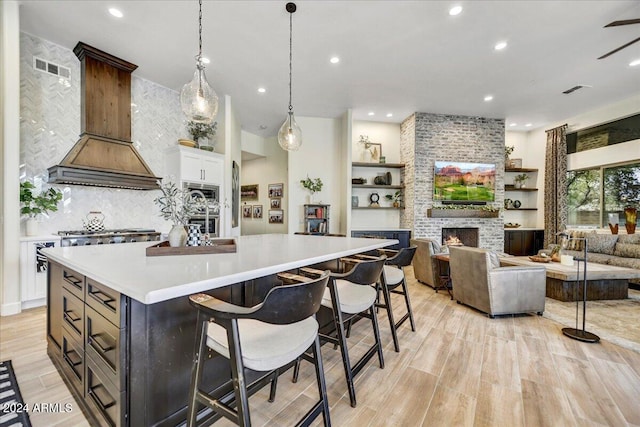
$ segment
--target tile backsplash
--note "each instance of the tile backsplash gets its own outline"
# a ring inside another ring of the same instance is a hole
[[[20,45],[21,124],[20,159],[21,179],[33,180],[38,188],[46,188],[47,168],[59,163],[79,139],[80,129],[80,63],[72,51],[43,39],[21,32]],[[171,225],[158,216],[158,210],[153,201],[161,193],[157,190],[146,191],[67,185],[55,185],[65,194],[58,210],[41,219],[39,234],[48,234],[63,230],[76,230],[82,228],[82,221],[89,211],[101,211],[105,216],[105,228],[145,227],[168,233]],[[135,76],[135,71],[132,76],[132,142],[156,176],[164,177],[164,150],[177,143],[178,138],[187,137],[186,122],[180,106],[179,93],[175,91]],[[67,80],[35,70],[32,65],[34,56],[71,69],[71,79]],[[135,63],[135,58],[122,58],[130,61]]]

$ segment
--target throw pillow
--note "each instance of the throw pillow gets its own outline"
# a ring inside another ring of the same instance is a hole
[[[618,240],[618,235],[599,234],[587,235],[588,249],[589,252],[605,254],[609,255],[613,255],[616,243]]]
[[[640,234],[630,234],[632,235],[620,234],[622,235],[618,235],[618,243],[631,244],[640,244]]]
[[[432,250],[432,254],[437,254],[441,252],[442,252],[442,248],[440,244],[435,240],[431,240]]]
[[[499,257],[497,253],[492,251],[490,251],[488,252],[489,260],[492,270],[494,268],[499,268],[500,266],[500,262]]]
[[[640,245],[638,244],[616,243],[615,248],[614,255],[616,256],[632,258],[640,258]]]

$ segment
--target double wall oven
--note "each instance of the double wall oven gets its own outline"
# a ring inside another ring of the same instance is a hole
[[[210,237],[220,237],[220,232],[219,228],[220,226],[219,185],[203,184],[187,182],[183,182],[183,188],[189,191],[197,191],[203,193],[209,208],[209,213],[207,219],[206,210],[204,206],[196,215],[192,216],[189,222],[191,224],[200,224],[201,233],[205,233],[207,222]]]

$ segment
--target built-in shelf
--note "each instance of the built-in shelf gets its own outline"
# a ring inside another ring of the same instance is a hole
[[[523,188],[515,188],[514,186],[510,185],[505,185],[505,191],[518,192],[518,191],[523,192],[527,192],[538,191],[538,189],[536,188],[531,188],[527,187]]]
[[[404,164],[392,163],[377,163],[357,162],[353,162],[352,165],[354,167],[364,167],[385,168],[404,168],[405,166]]]
[[[354,188],[373,188],[394,189],[404,189],[404,185],[377,185],[357,184],[352,184],[353,189]]]
[[[535,208],[506,208],[506,210],[513,211],[535,211],[539,209]]]
[[[505,172],[536,172],[539,170],[536,168],[507,168],[506,167]]]
[[[377,207],[364,206],[360,207],[352,207],[353,210],[362,210],[366,209],[377,210],[400,210],[405,208],[403,207]]]

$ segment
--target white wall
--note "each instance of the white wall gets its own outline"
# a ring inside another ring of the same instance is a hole
[[[241,160],[241,125],[238,116],[233,107],[232,101],[230,95],[225,95],[219,99],[224,103],[224,110],[222,116],[217,120],[224,123],[223,131],[225,159],[225,172],[223,182],[223,192],[221,195],[221,200],[227,200],[227,206],[221,214],[220,222],[224,224],[224,236],[239,236],[241,233],[241,225],[240,221],[241,215],[239,211],[239,221],[237,227],[231,227],[232,203],[231,204],[232,196],[232,165],[234,160],[240,168],[240,174],[242,173]]]
[[[19,23],[19,9],[17,1],[2,1],[0,5],[0,103],[0,113],[2,117],[0,121],[0,162],[2,166],[0,192],[0,315],[4,316],[19,313],[21,309],[19,284],[19,243],[20,223],[18,202],[19,198],[19,166],[20,116],[20,46]]]
[[[288,233],[289,214],[288,203],[290,196],[290,191],[287,179],[287,167],[288,155],[286,151],[281,149],[275,137],[265,139],[247,132],[242,133],[242,151],[250,151],[255,154],[261,152],[264,157],[242,162],[241,185],[258,184],[258,200],[241,202],[241,212],[243,205],[262,205],[263,211],[263,217],[258,219],[250,218],[242,219],[242,235],[274,233]],[[268,184],[284,183],[284,193],[281,201],[281,208],[284,212],[283,224],[269,224],[269,212],[271,200],[268,196]]]
[[[353,162],[360,162],[366,160],[363,144],[358,142],[362,134],[368,136],[370,142],[382,144],[382,154],[386,159],[386,163],[400,163],[400,123],[386,123],[370,121],[353,121],[351,135],[351,157]],[[355,210],[349,209],[351,213],[350,230],[375,229],[398,229],[400,222],[400,210]],[[400,182],[400,173],[398,169],[357,168],[351,171],[351,178],[366,178],[368,184],[373,184],[373,180],[377,174],[388,171],[392,173],[394,185]],[[369,196],[373,191],[368,189],[351,189],[351,195],[359,197],[359,206],[369,206]],[[393,194],[396,190],[375,189],[380,196],[380,206],[391,206],[392,202],[385,199],[385,194]],[[351,206],[349,197],[349,207]]]
[[[346,229],[342,223],[340,213],[344,207],[342,193],[342,188],[347,185],[342,146],[344,139],[342,135],[343,127],[341,118],[335,119],[303,117],[295,117],[302,131],[303,141],[301,148],[297,151],[289,153],[288,166],[289,198],[287,210],[289,214],[288,232],[292,233],[304,230],[303,205],[309,201],[309,192],[301,186],[300,181],[308,176],[313,179],[321,178],[323,185],[322,191],[314,195],[314,203],[330,204],[330,218],[329,233],[344,233]]]
[[[526,142],[522,142],[522,134],[517,132],[507,132],[506,139],[506,145],[516,145],[516,150],[511,157],[518,158],[523,158],[523,166],[528,167],[538,168],[538,190],[536,222],[536,227],[544,227],[544,183],[546,136],[546,130],[568,123],[568,133],[619,119],[631,115],[640,113],[640,94],[618,102],[607,105],[595,110],[578,115],[569,118],[526,133]],[[640,160],[640,139],[584,152],[568,155],[568,169],[578,169],[599,164],[611,164]]]

